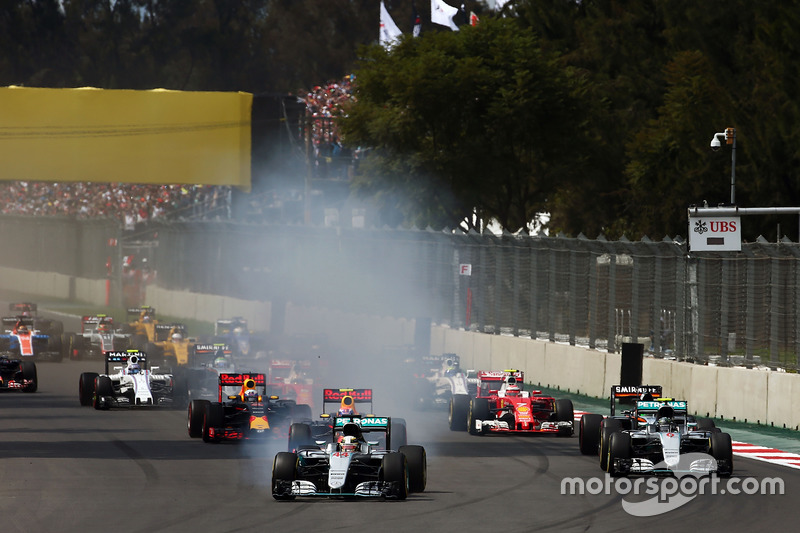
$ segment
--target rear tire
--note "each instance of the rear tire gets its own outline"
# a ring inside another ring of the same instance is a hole
[[[288,447],[290,451],[295,451],[303,447],[310,446],[315,444],[312,436],[311,425],[304,423],[292,423],[289,429]]]
[[[579,445],[581,453],[585,455],[589,455],[598,454],[600,443],[600,428],[603,420],[603,416],[598,414],[586,414],[581,417],[579,425]]]
[[[607,472],[608,466],[609,441],[611,434],[622,430],[622,422],[616,419],[608,418],[603,420],[600,431],[600,444],[599,448],[600,462],[600,466],[602,470]]]
[[[400,447],[398,451],[403,454],[406,458],[408,470],[408,476],[409,492],[424,492],[427,482],[427,464],[426,453],[424,447],[416,445],[407,445]]]
[[[208,400],[196,399],[191,401],[188,407],[188,418],[187,423],[189,438],[199,438],[203,436],[203,424],[205,411],[210,403]]]
[[[452,395],[450,402],[449,417],[449,426],[452,431],[466,431],[468,428],[468,418],[470,403],[470,399],[469,395],[463,394]]]
[[[407,445],[407,430],[406,421],[401,418],[393,418],[391,421],[390,436],[392,449],[397,450],[399,447]]]
[[[408,469],[406,456],[403,453],[393,452],[385,455],[382,460],[381,474],[384,482],[395,482],[397,491],[395,495],[399,500],[405,500],[408,495]]]
[[[79,380],[79,400],[81,406],[91,406],[92,404],[94,392],[95,380],[99,374],[91,372],[81,373]]]
[[[273,462],[272,475],[272,496],[277,500],[295,500],[295,495],[284,495],[276,493],[277,481],[294,481],[297,477],[297,473],[298,457],[296,453],[288,452],[278,452]]]
[[[311,407],[307,404],[299,404],[292,407],[291,412],[292,421],[308,420],[312,420],[313,416]]]

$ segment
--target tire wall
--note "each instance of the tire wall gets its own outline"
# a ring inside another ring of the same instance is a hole
[[[702,416],[719,417],[800,429],[800,411],[791,407],[800,404],[800,374],[707,366],[645,357],[643,367],[643,383],[661,384],[668,396],[687,400],[691,411]],[[607,399],[611,386],[618,383],[620,375],[620,354],[525,338],[477,333],[432,325],[431,331],[431,354],[459,353],[464,368],[493,369],[517,368],[524,371],[528,382]],[[321,308],[296,306],[289,302],[285,308],[284,334],[324,333],[333,346],[351,346],[355,338],[361,342],[356,348],[378,353],[386,346],[412,345],[414,341],[415,320],[339,312]],[[272,310],[269,302],[260,302],[162,289],[151,285],[147,291],[147,303],[166,315],[212,321],[220,317],[238,315],[247,317],[253,329],[269,331]],[[68,298],[103,306],[106,280],[92,280],[51,273],[43,273],[0,267],[0,288],[19,291],[51,298]]]

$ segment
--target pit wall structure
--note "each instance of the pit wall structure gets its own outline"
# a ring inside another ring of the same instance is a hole
[[[691,411],[695,414],[795,429],[800,428],[800,411],[792,407],[800,404],[800,374],[737,368],[707,366],[645,357],[643,364],[643,384],[661,384],[668,396],[687,400]],[[606,399],[612,386],[620,382],[621,354],[526,338],[479,333],[432,325],[430,335],[431,354],[456,353],[461,357],[462,368],[493,369],[517,368],[524,371],[527,382]],[[297,306],[289,302],[284,310],[283,328],[286,335],[309,333],[325,334],[332,346],[347,346],[358,350],[382,353],[386,347],[412,345],[415,340],[415,320],[347,313],[321,308]],[[151,285],[147,290],[147,302],[161,314],[210,322],[223,317],[242,316],[248,319],[252,328],[268,332],[273,317],[270,303],[162,289]],[[0,288],[51,298],[71,298],[99,306],[105,303],[106,280],[89,280],[51,273],[34,272],[0,267]]]

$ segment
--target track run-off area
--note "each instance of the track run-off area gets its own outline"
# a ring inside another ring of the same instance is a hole
[[[4,532],[176,532],[329,531],[468,532],[495,529],[506,532],[557,531],[593,532],[645,530],[654,532],[690,528],[718,531],[794,530],[798,519],[794,504],[800,493],[800,470],[736,455],[732,479],[720,481],[713,494],[709,482],[704,493],[668,495],[659,507],[638,505],[650,516],[634,516],[631,504],[646,502],[655,496],[648,494],[619,494],[613,481],[607,482],[596,457],[580,455],[577,435],[571,438],[500,436],[476,436],[448,430],[447,411],[415,411],[382,360],[352,360],[341,354],[318,385],[322,387],[372,387],[375,414],[406,418],[409,443],[425,445],[428,461],[427,492],[410,495],[406,501],[303,499],[287,502],[276,502],[269,493],[273,455],[286,448],[286,441],[250,441],[239,444],[208,444],[188,437],[185,410],[160,408],[99,411],[78,404],[78,384],[81,371],[102,371],[102,361],[64,361],[60,363],[38,363],[39,391],[31,394],[11,392],[0,394],[0,516]],[[750,494],[763,480],[780,479],[783,494]],[[563,494],[566,479],[575,487],[584,484],[583,494]],[[653,481],[666,495],[668,479]]]

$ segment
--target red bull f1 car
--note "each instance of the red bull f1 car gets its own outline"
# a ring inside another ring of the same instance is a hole
[[[202,438],[204,442],[238,441],[260,437],[287,437],[290,424],[294,418],[310,418],[310,407],[296,404],[293,400],[282,400],[277,396],[266,396],[266,375],[258,373],[220,373],[219,378],[219,396],[216,402],[200,399],[193,399],[188,406],[188,433],[191,438]]]
[[[19,359],[14,359],[3,356],[0,356],[0,391],[16,391],[32,393],[37,391],[38,387],[38,381],[36,365],[33,361],[23,361]]]
[[[573,434],[574,416],[573,406],[571,400],[554,398],[541,395],[540,391],[523,391],[523,372],[517,370],[491,371],[479,371],[477,397],[471,398],[467,415],[467,429],[472,435],[499,434],[551,434],[567,438]]]

